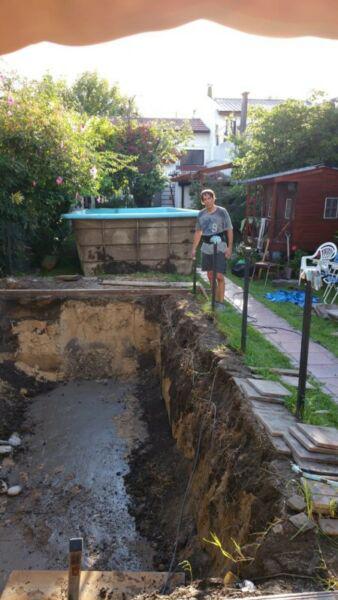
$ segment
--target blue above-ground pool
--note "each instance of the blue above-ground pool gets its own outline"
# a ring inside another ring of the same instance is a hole
[[[197,210],[172,207],[153,207],[149,208],[109,208],[89,209],[79,210],[62,215],[66,219],[87,219],[85,220],[92,219],[145,219],[168,218],[179,218],[196,217],[198,213]]]
[[[140,270],[157,270],[165,272],[176,272],[182,274],[190,274],[192,265],[191,250],[198,210],[169,207],[155,207],[151,208],[88,209],[75,211],[62,215],[66,219],[71,220],[75,233],[78,251],[84,273],[89,276],[101,273],[122,273]]]

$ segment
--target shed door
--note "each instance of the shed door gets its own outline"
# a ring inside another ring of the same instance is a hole
[[[291,228],[294,212],[297,188],[297,184],[293,182],[289,182],[287,183],[279,183],[277,187],[277,203],[275,219],[274,238],[281,242],[285,241],[285,233],[291,233]]]

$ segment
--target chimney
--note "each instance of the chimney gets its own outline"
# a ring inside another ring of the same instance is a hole
[[[240,133],[244,133],[246,129],[247,123],[247,116],[248,102],[248,98],[249,92],[243,92],[242,94],[241,113],[240,124],[240,128],[239,126]]]
[[[212,84],[208,84],[207,89],[207,93],[208,97],[213,98],[213,88]]]

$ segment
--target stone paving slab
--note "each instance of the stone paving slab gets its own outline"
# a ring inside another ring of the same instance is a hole
[[[338,535],[338,519],[334,519],[320,518],[319,520],[319,524],[322,531],[324,533],[327,535],[337,537]]]
[[[338,469],[337,465],[334,465],[326,463],[322,463],[310,461],[304,459],[296,458],[295,461],[301,469],[317,475],[329,477],[335,481],[338,481]]]
[[[259,330],[272,344],[287,355],[295,366],[299,366],[299,360],[301,340],[301,336],[297,330],[293,329],[286,320],[280,317],[249,294],[248,313],[250,317],[254,317],[258,322],[251,322],[252,326]],[[315,377],[323,384],[325,392],[331,395],[331,396],[338,405],[338,393],[337,389],[338,379],[338,358],[319,344],[314,342],[310,342],[309,351],[308,372]],[[241,313],[243,300],[242,295],[243,289],[226,277],[225,299],[236,307]],[[266,325],[273,322],[275,327],[282,327],[276,333],[272,333],[270,329],[265,329]],[[290,348],[289,342],[297,343]],[[333,374],[335,382],[332,380]],[[298,346],[299,350],[295,351]],[[249,318],[249,322],[253,320]],[[318,365],[322,365],[321,369]]]
[[[288,435],[285,431],[284,439],[291,449],[293,455],[296,460],[305,460],[308,462],[322,463],[329,464],[336,467],[335,468],[338,475],[338,455],[328,454],[323,454],[315,452],[310,452],[304,448],[292,434],[292,428],[290,428],[288,433],[291,435]]]
[[[266,413],[255,413],[259,419],[263,424],[272,437],[279,437],[283,438],[284,433],[287,426],[293,423],[293,421],[288,419],[283,415],[279,415]]]
[[[270,437],[272,444],[277,452],[285,456],[291,456],[291,451],[283,439],[284,438],[278,437]]]
[[[249,322],[256,329],[262,333],[266,339],[280,351],[284,352],[291,362],[294,367],[299,367],[301,336],[299,331],[295,329],[284,319],[275,314],[275,313],[249,295],[248,311],[249,317]],[[322,385],[322,390],[333,398],[336,404],[338,404],[338,358],[319,344],[311,341],[309,346],[308,369],[308,374],[316,378]],[[242,288],[227,278],[226,278],[225,299],[229,302],[240,312],[242,311],[243,297],[243,292]],[[275,327],[281,328],[274,330],[265,326],[273,321]],[[206,274],[200,271],[199,272],[207,282]],[[297,344],[290,347],[288,342]],[[251,318],[254,317],[255,321]]]
[[[329,484],[311,480],[301,477],[301,481],[303,485],[307,485],[312,495],[320,495],[332,497],[338,497],[338,487]]]
[[[298,388],[299,382],[299,378],[298,376],[282,375],[281,374],[281,379],[285,384]],[[312,385],[308,382],[306,382],[306,389],[314,389]]]
[[[334,428],[330,427],[323,427],[299,423],[298,422],[297,427],[309,440],[311,440],[315,445],[325,449],[333,450],[338,452],[338,430]]]
[[[290,396],[290,391],[279,383],[275,381],[269,380],[248,378],[248,382],[263,396],[275,397],[280,398]]]
[[[338,450],[326,448],[327,447],[321,447],[317,445],[306,436],[302,431],[303,430],[298,429],[298,424],[289,431],[305,449],[310,452],[317,452],[324,454],[324,455],[329,454],[333,454],[338,455]]]

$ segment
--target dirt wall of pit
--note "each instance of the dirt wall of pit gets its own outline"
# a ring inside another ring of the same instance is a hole
[[[177,542],[177,559],[187,559],[192,563],[195,575],[222,575],[228,567],[246,577],[274,577],[281,573],[305,577],[318,576],[325,560],[330,565],[331,555],[318,547],[318,538],[314,530],[298,532],[290,522],[287,500],[297,488],[289,461],[277,454],[267,435],[255,418],[249,403],[235,383],[234,377],[249,374],[240,356],[231,350],[224,339],[191,299],[170,297],[108,298],[61,299],[37,295],[36,299],[1,300],[0,339],[0,413],[6,415],[8,403],[24,406],[25,393],[32,396],[38,389],[36,380],[47,384],[74,378],[128,377],[137,373],[149,378],[139,392],[146,397],[154,381],[154,402],[149,410],[150,450],[139,457],[133,480],[141,473],[139,501],[135,498],[139,524],[148,537],[160,534],[169,549],[165,556],[170,559],[170,548],[175,542],[177,523],[188,480],[190,481]],[[157,426],[154,416],[163,404],[161,391],[177,451],[173,460],[158,435],[151,446],[152,427]],[[215,531],[225,548],[236,560],[225,560],[220,551],[202,540],[209,537]],[[166,482],[175,482],[180,472],[183,480],[176,488]],[[149,506],[150,514],[145,525],[144,515]],[[149,369],[142,357],[151,357]],[[242,557],[238,556],[235,543],[241,548]]]
[[[160,341],[159,324],[146,316],[150,302],[120,300],[116,298],[89,298],[78,300],[42,297],[37,296],[29,300],[25,298],[1,302],[0,341],[0,362],[9,361],[16,368],[31,376],[48,381],[59,381],[75,378],[129,377],[137,372],[139,354],[151,351],[159,353]]]
[[[299,490],[289,460],[277,454],[266,433],[255,418],[249,403],[234,381],[234,376],[245,376],[249,374],[240,356],[227,347],[225,340],[194,304],[185,299],[178,302],[168,298],[162,309],[161,334],[161,385],[173,436],[180,451],[190,462],[191,480],[179,538],[179,558],[191,561],[197,573],[221,575],[229,568],[245,577],[276,577],[282,573],[302,577],[317,577],[323,564],[319,550],[319,539],[314,530],[298,532],[288,519],[292,512],[287,506],[287,498]],[[226,550],[235,560],[225,559],[220,550],[202,540],[211,538],[211,532],[216,533]],[[334,553],[328,548],[327,565],[335,563]],[[242,558],[236,550],[235,543],[241,548]]]

